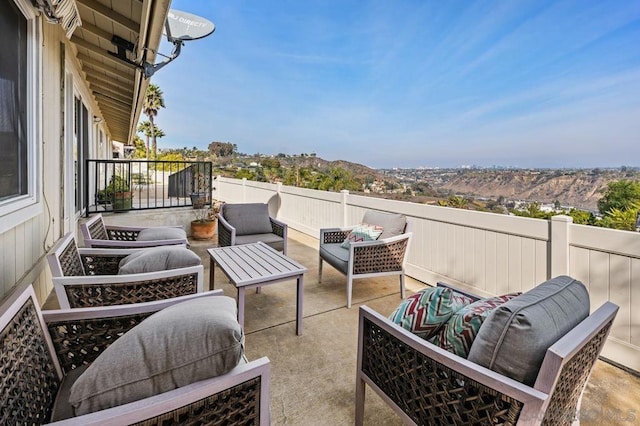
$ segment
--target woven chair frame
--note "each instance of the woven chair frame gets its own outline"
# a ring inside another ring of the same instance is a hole
[[[141,422],[133,424],[133,426],[156,426],[179,425],[193,426],[200,425],[258,425],[260,410],[260,391],[261,379],[257,377],[189,405]]]
[[[515,425],[523,406],[521,402],[474,381],[413,349],[365,318],[363,341],[363,358],[362,371],[417,424],[478,424]]]
[[[273,220],[273,218],[270,218],[271,225],[272,229],[272,233],[281,237],[282,238],[284,238],[285,234],[285,227],[281,224],[276,221]]]
[[[50,417],[54,401],[60,385],[60,379],[51,358],[37,312],[32,300],[28,300],[20,309],[8,325],[0,332],[0,371],[2,371],[2,393],[0,397],[0,424],[4,425],[15,424],[41,424],[46,422]],[[8,377],[4,376],[6,372],[16,365],[21,365],[25,370],[21,374]]]
[[[140,323],[153,313],[147,313],[111,318],[104,318],[80,320],[57,321],[48,323],[47,327],[62,369],[66,373],[83,365],[88,364],[95,360],[104,350],[125,333]]]
[[[109,240],[109,236],[105,225],[102,220],[97,220],[89,224],[88,228],[91,239]]]
[[[147,302],[172,298],[197,293],[198,273],[193,273],[150,280],[127,283],[105,283],[95,284],[65,285],[64,288],[71,308],[109,306]]]
[[[59,262],[64,276],[84,276],[85,272],[75,241],[73,241],[67,245],[62,252],[59,257]]]
[[[611,323],[604,327],[563,367],[544,417],[542,424],[549,425],[564,425],[569,426],[573,424],[582,392],[599,354],[601,348],[608,335],[611,325]]]
[[[409,241],[408,238],[387,244],[360,246],[354,246],[353,267],[353,274],[356,275],[397,271],[402,271],[404,255]]]
[[[347,237],[350,232],[349,230],[341,230],[339,231],[325,231],[323,235],[323,239],[322,244],[342,243]]]
[[[125,258],[128,254],[112,254],[104,255],[94,254],[88,255],[84,253],[80,255],[86,275],[92,276],[97,275],[117,275],[119,270],[119,264],[121,260]]]
[[[129,230],[111,229],[107,229],[108,236],[109,236],[108,240],[123,241],[136,241],[140,230]]]
[[[220,222],[219,221],[218,232],[218,246],[223,247],[231,246],[232,244],[232,233],[229,229],[224,226],[220,226]]]

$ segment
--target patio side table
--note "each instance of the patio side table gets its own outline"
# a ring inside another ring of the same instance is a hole
[[[297,282],[297,297],[296,334],[301,336],[303,327],[302,323],[303,311],[303,283],[304,275],[309,269],[263,243],[259,242],[250,244],[213,248],[207,250],[211,258],[210,273],[210,289],[214,289],[214,270],[216,263],[237,289],[238,321],[244,328],[245,290],[296,278]]]

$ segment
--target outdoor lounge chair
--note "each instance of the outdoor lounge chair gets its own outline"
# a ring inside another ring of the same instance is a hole
[[[493,358],[509,362],[513,372],[522,352],[539,354],[541,363],[532,373],[533,382],[529,385],[471,361],[447,351],[415,335],[366,306],[360,307],[356,389],[356,425],[363,425],[365,385],[369,386],[408,424],[436,424],[571,425],[576,417],[584,387],[606,339],[618,309],[615,304],[607,302],[590,315],[587,296],[586,319],[576,320],[576,324],[550,346],[536,347],[537,339],[527,339],[526,329],[548,322],[530,315],[536,309],[530,301],[534,291],[546,285],[569,283],[570,277],[557,277],[506,303],[522,304],[522,297],[529,293],[527,302],[533,309],[526,313],[528,308],[504,310],[505,315],[490,314],[483,322],[471,347],[472,353],[481,333],[503,339],[494,349]],[[537,314],[562,310],[569,298],[559,292],[552,294],[546,290],[538,300],[548,304],[539,307]],[[522,351],[499,350],[513,337],[527,340],[521,343]],[[496,327],[502,317],[514,321],[506,328]],[[541,333],[553,333],[554,327],[545,327]],[[480,351],[485,347],[480,342]]]
[[[189,246],[186,233],[180,226],[170,227],[171,226],[153,227],[111,226],[106,226],[101,214],[97,214],[80,225],[84,240],[85,247],[90,248],[140,248],[161,246],[168,245],[181,245]]]
[[[348,248],[342,247],[343,243],[355,226],[340,228],[325,228],[320,230],[319,265],[319,283],[322,279],[323,263],[324,260],[347,277],[347,307],[351,308],[353,279],[393,275],[399,275],[401,299],[405,297],[405,286],[404,277],[406,257],[411,236],[410,226],[405,216],[370,210],[364,213],[362,223],[381,227],[383,232],[376,241],[367,241],[351,242]]]
[[[73,234],[68,233],[56,243],[47,256],[57,297],[61,308],[73,308],[103,306],[146,302],[203,292],[203,265],[197,265],[153,272],[118,275],[120,261],[126,257],[146,250],[148,254],[159,249],[111,249],[77,248]],[[188,249],[181,248],[191,253]]]
[[[267,204],[259,203],[249,203],[245,204],[223,204],[218,215],[218,245],[221,247],[247,244],[261,241],[286,255],[287,251],[287,232],[288,228],[286,224],[277,220],[269,215]]]
[[[50,423],[55,409],[58,414],[66,405],[73,415],[68,398],[64,396],[85,365],[92,364],[112,344],[153,313],[181,302],[189,303],[195,299],[220,297],[223,292],[217,291],[182,297],[176,299],[125,306],[69,310],[41,311],[32,286],[28,285],[17,288],[0,307],[0,368],[2,372],[2,391],[0,395],[0,424],[6,425]],[[67,419],[55,424],[66,425],[144,424],[149,425],[172,424],[269,424],[269,399],[270,365],[267,357],[246,363],[240,362],[235,368],[223,375],[193,382],[184,386],[129,403]],[[65,417],[56,414],[56,419]]]

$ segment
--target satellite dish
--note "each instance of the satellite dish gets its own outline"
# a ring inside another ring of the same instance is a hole
[[[215,31],[215,25],[207,19],[186,12],[175,10],[169,10],[163,33],[168,38],[166,39],[175,46],[170,56],[163,55],[158,52],[158,54],[168,59],[158,64],[151,64],[144,61],[140,66],[144,74],[145,78],[149,78],[157,71],[172,61],[179,56],[184,41],[201,39],[209,35]]]
[[[172,9],[168,13],[164,33],[169,39],[179,40],[183,41],[200,39],[209,35],[215,31],[215,25],[205,18],[182,11]]]

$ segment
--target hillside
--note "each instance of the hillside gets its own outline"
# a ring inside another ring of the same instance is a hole
[[[435,189],[461,195],[496,199],[501,196],[510,199],[551,203],[557,200],[563,205],[567,205],[583,209],[597,210],[597,202],[602,195],[602,191],[609,182],[624,179],[640,181],[640,172],[636,171],[587,169],[583,170],[461,170],[429,174],[422,179]]]

